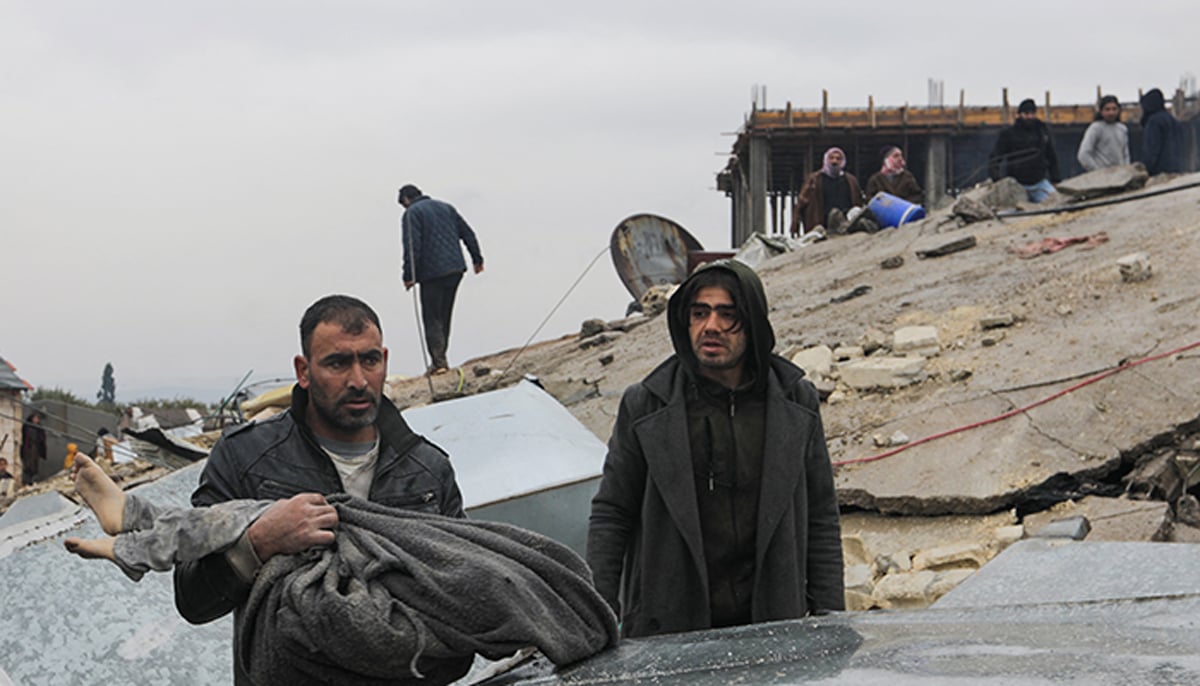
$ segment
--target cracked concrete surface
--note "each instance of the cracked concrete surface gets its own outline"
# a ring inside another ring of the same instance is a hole
[[[887,392],[846,390],[840,403],[822,406],[831,456],[835,462],[877,455],[871,436],[901,431],[914,440],[990,419],[1041,400],[1122,364],[1200,341],[1200,280],[1194,276],[1200,260],[1200,187],[1072,213],[984,221],[959,228],[944,222],[945,212],[897,230],[835,238],[775,258],[758,267],[768,291],[780,354],[818,345],[855,345],[870,327],[890,334],[902,326],[937,326],[943,351],[929,360],[929,380]],[[1120,470],[1136,447],[1200,416],[1200,350],[1196,349],[1130,368],[1004,420],[917,445],[880,461],[839,467],[835,476],[843,505],[885,512],[926,515],[996,513],[1032,497],[1044,497],[1055,483],[1085,485]],[[572,403],[568,409],[604,441],[608,439],[622,390],[645,375],[672,352],[662,316],[616,340],[582,350],[577,334],[537,344],[524,352],[504,379],[469,374],[477,361],[495,370],[505,369],[515,350],[465,363],[464,394],[529,373],[558,382],[592,382],[599,393]],[[1104,231],[1111,240],[1091,248],[1078,245],[1030,259],[1020,259],[1008,249],[1048,238],[1089,235]],[[1116,260],[1133,252],[1149,252],[1153,275],[1147,282],[1123,283]],[[976,247],[942,257],[918,259],[914,253],[968,236],[977,238]],[[414,380],[393,389],[402,406],[429,400],[425,380]],[[996,314],[1014,314],[1013,326],[983,331],[979,319]],[[438,394],[453,394],[459,378],[447,374],[433,379]],[[867,295],[832,304],[830,298],[860,285],[872,286]],[[1200,181],[1196,174],[1170,180],[1152,179],[1147,189]],[[897,254],[905,258],[901,268],[884,270],[879,263]],[[610,365],[598,360],[612,354]]]

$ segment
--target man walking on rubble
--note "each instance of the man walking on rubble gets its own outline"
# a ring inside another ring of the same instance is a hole
[[[276,500],[229,549],[195,561],[180,563],[175,569],[175,595],[178,612],[191,623],[205,623],[243,608],[258,570],[275,554],[292,554],[333,542],[338,512],[322,496],[345,493],[388,506],[464,518],[461,495],[447,454],[411,430],[396,407],[382,395],[388,356],[377,315],[365,302],[349,296],[331,295],[312,303],[300,322],[301,353],[293,359],[296,378],[290,409],[265,421],[249,423],[226,432],[213,447],[191,502],[197,508],[237,499]],[[242,667],[239,638],[235,621],[235,684],[252,684]]]
[[[399,202],[405,209],[402,220],[403,280],[406,290],[419,282],[422,319],[426,342],[431,361],[427,373],[434,374],[448,370],[447,352],[452,312],[457,290],[466,266],[459,243],[464,244],[471,255],[474,273],[478,274],[484,271],[483,258],[474,232],[451,204],[425,196],[416,186],[410,184],[399,188]]]
[[[1037,106],[1033,99],[1025,99],[1019,105],[1015,123],[1001,132],[989,158],[990,179],[997,180],[1010,175],[1025,188],[1029,201],[1039,204],[1057,189],[1051,184],[1061,181],[1057,156],[1052,137],[1046,124],[1037,118]]]
[[[843,567],[838,507],[815,389],[798,366],[772,353],[775,342],[763,285],[751,268],[735,260],[721,260],[701,267],[679,287],[668,304],[668,326],[676,353],[624,394],[609,445],[600,488],[592,503],[586,556],[597,588],[622,619],[624,636],[642,636],[787,619],[844,608]]]

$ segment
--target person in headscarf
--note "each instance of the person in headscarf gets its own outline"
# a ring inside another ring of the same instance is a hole
[[[1087,172],[1102,168],[1130,164],[1130,159],[1127,126],[1120,121],[1121,106],[1118,97],[1106,94],[1100,101],[1095,121],[1088,127],[1081,141],[1076,157],[1081,165]]]
[[[1162,173],[1178,173],[1183,171],[1181,152],[1182,133],[1180,125],[1173,115],[1166,111],[1164,96],[1160,89],[1154,88],[1147,92],[1141,97],[1143,137],[1142,146],[1142,160],[1151,175]]]
[[[846,164],[846,154],[840,147],[832,147],[824,152],[822,168],[809,175],[802,186],[792,217],[790,231],[793,238],[800,235],[802,218],[804,232],[811,232],[818,226],[823,226],[835,234],[847,226],[845,215],[852,207],[861,207],[863,203],[861,188],[856,177],[845,170]]]
[[[1062,181],[1054,143],[1048,128],[1037,116],[1037,105],[1033,99],[1025,99],[1019,104],[1017,117],[1013,126],[1006,128],[1000,134],[989,158],[989,174],[994,181],[1007,176],[1012,177],[1024,187],[1031,202],[1040,203],[1056,191],[1052,184]]]
[[[906,169],[906,164],[903,153],[898,146],[888,145],[881,149],[882,166],[880,170],[868,178],[866,189],[866,195],[868,199],[873,198],[878,192],[884,192],[915,204],[921,204],[923,200],[923,191],[913,174]]]

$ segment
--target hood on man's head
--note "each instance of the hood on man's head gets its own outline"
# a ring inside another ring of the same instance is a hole
[[[1162,91],[1158,88],[1153,88],[1142,95],[1140,99],[1140,103],[1142,110],[1142,116],[1143,122],[1148,115],[1156,113],[1165,109],[1165,99]]]
[[[731,295],[748,338],[746,368],[757,378],[765,378],[763,373],[775,344],[775,335],[768,317],[768,305],[763,284],[754,270],[748,265],[735,259],[723,259],[701,265],[681,284],[669,300],[667,312],[669,332],[676,352],[690,371],[697,372],[698,361],[692,348],[689,333],[689,307],[699,290],[708,286],[724,287]]]

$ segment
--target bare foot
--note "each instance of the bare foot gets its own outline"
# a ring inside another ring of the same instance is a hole
[[[113,536],[122,531],[126,495],[111,479],[98,464],[85,454],[79,453],[76,457],[72,470],[76,490],[94,512],[104,532]],[[109,556],[111,560],[111,540],[108,545]]]
[[[87,559],[103,559],[114,560],[114,537],[108,537],[97,539],[89,539],[69,538],[65,540],[64,545],[68,551]]]

